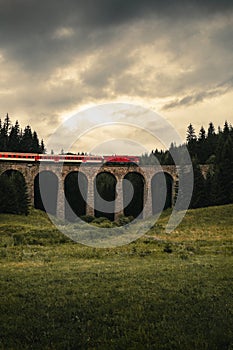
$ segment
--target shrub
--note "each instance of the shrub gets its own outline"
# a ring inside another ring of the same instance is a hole
[[[91,215],[82,215],[84,216],[80,216],[80,219],[88,223],[90,223],[94,221],[95,219],[95,217]]]
[[[128,216],[120,215],[117,221],[117,222],[119,226],[123,226],[128,224],[135,218],[132,216]]]
[[[165,246],[163,251],[167,253],[172,253],[173,249],[172,251],[171,245],[167,243]]]
[[[98,217],[100,218],[95,218],[92,222],[96,224],[100,224],[104,222],[105,221],[111,222],[105,217]]]

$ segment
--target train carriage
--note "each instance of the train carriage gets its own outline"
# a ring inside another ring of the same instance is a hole
[[[52,155],[44,154],[29,153],[9,152],[0,152],[0,161],[6,161],[29,162],[39,162],[39,163],[43,162],[68,163],[93,164],[97,164],[120,165],[139,165],[140,157],[136,156],[118,155],[107,156],[87,155],[68,154],[62,155],[58,155],[50,154]]]

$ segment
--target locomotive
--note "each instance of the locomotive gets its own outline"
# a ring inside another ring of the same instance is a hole
[[[75,163],[90,164],[88,165],[95,164],[102,164],[106,163],[108,165],[123,165],[134,164],[139,165],[140,157],[136,156],[120,155],[105,156],[89,155],[80,155],[74,154],[56,155],[52,154],[50,155],[44,154],[28,153],[0,152],[0,161],[4,160],[5,161],[9,161],[28,162],[32,163],[34,162],[38,163],[45,162],[68,163]]]

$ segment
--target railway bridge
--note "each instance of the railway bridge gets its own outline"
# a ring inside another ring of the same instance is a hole
[[[53,209],[51,209],[51,213],[61,218],[65,218],[65,188],[66,180],[71,173],[79,173],[86,179],[87,187],[85,212],[83,214],[95,216],[95,181],[100,173],[110,174],[116,181],[116,194],[114,213],[114,220],[120,215],[125,214],[124,209],[124,192],[123,179],[127,178],[128,174],[132,173],[137,176],[142,180],[143,192],[143,217],[153,214],[154,203],[156,200],[156,189],[159,190],[159,182],[156,186],[156,181],[159,177],[163,173],[169,185],[167,190],[168,206],[174,206],[175,190],[178,180],[178,172],[176,166],[172,165],[160,166],[161,165],[145,166],[142,167],[134,165],[121,166],[121,165],[105,165],[100,166],[94,165],[80,165],[76,163],[65,163],[61,165],[58,163],[42,163],[24,161],[20,162],[12,160],[13,161],[0,161],[0,175],[6,172],[19,171],[23,176],[27,185],[30,204],[37,207],[38,196],[36,188],[38,189],[38,183],[39,176],[49,176],[52,181],[48,187],[48,196],[51,189],[50,187],[54,187],[54,198]]]

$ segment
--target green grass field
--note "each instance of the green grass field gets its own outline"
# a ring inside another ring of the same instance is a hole
[[[72,242],[57,231],[52,225],[45,214],[34,209],[29,216],[0,215],[0,244],[1,268],[0,305],[0,349],[134,349],[205,350],[233,350],[233,205],[192,210],[188,211],[183,221],[173,233],[166,234],[164,228],[171,212],[166,211],[146,236],[124,247],[99,249],[88,247]]]

